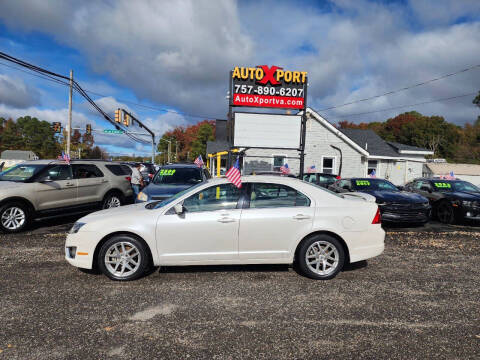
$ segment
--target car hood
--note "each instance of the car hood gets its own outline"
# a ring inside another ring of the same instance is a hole
[[[160,196],[164,195],[172,196],[182,191],[191,187],[196,184],[157,184],[151,183],[141,191],[150,196]]]
[[[21,187],[26,185],[27,184],[22,182],[6,181],[0,181],[0,191],[4,189],[15,188]]]
[[[444,192],[444,193],[449,195],[449,197],[452,197],[458,199],[470,201],[480,201],[480,193],[470,192],[464,192],[457,191],[453,192]]]
[[[78,222],[90,222],[103,219],[106,217],[117,217],[122,215],[127,214],[133,215],[134,212],[143,211],[149,211],[145,207],[146,203],[138,203],[140,204],[135,204],[122,206],[110,209],[107,209],[94,212],[87,215],[78,220]],[[134,216],[131,217],[134,218]]]
[[[398,203],[423,203],[428,202],[428,199],[420,195],[415,193],[395,191],[385,191],[373,190],[371,191],[361,191],[372,195],[376,197],[377,202]]]

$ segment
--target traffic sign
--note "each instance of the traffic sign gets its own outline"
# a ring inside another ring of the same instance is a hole
[[[104,133],[117,134],[124,134],[124,131],[123,130],[109,129],[104,129],[103,131]]]

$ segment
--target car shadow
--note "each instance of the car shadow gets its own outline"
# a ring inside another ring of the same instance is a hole
[[[42,219],[33,221],[29,226],[27,231],[32,232],[36,234],[47,233],[52,233],[52,230],[56,232],[68,232],[73,224],[73,223],[86,214],[81,214],[71,215],[46,219]]]

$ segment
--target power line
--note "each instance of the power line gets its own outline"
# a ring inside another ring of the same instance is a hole
[[[380,112],[388,111],[397,109],[409,107],[422,105],[431,103],[451,100],[468,96],[476,95],[477,93],[478,92],[475,92],[471,93],[455,96],[427,101],[413,104],[405,105],[398,106],[384,109],[366,112],[351,114],[342,115],[341,117],[333,118],[329,118],[332,120],[341,120],[342,118],[355,116],[375,113]]]
[[[389,91],[385,93],[369,97],[346,103],[325,108],[318,110],[321,111],[325,111],[334,109],[361,102],[370,100],[389,95],[410,89],[424,85],[459,74],[465,72],[472,70],[476,68],[480,67],[480,64],[478,64],[449,74],[443,75],[439,77],[425,81],[409,86],[395,90]]]

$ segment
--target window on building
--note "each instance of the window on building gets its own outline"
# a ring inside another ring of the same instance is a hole
[[[286,157],[282,155],[280,156],[275,155],[274,157],[273,155],[273,171],[280,171],[280,167],[282,167],[285,163],[285,161]]]
[[[369,175],[373,174],[378,175],[377,172],[378,161],[376,160],[369,160],[368,163],[367,175]]]
[[[324,173],[333,174],[334,172],[334,168],[335,158],[333,157],[323,157],[322,166],[322,172]]]

